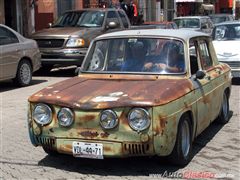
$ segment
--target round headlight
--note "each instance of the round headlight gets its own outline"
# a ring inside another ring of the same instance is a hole
[[[72,125],[74,119],[74,115],[72,111],[68,108],[62,108],[58,113],[57,117],[60,125],[66,127]]]
[[[100,126],[101,124],[102,128],[107,129],[111,129],[117,126],[118,124],[118,118],[115,112],[111,110],[105,110],[101,112],[100,119]]]
[[[142,131],[148,128],[150,124],[150,116],[146,109],[140,108],[135,108],[131,110],[128,115],[128,119],[130,127],[134,130],[138,131]]]
[[[36,105],[33,111],[33,118],[38,124],[43,125],[49,124],[52,120],[52,111],[50,107],[48,105],[40,103]]]

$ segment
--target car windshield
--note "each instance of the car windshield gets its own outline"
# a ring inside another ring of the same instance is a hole
[[[133,73],[131,72],[139,73],[162,74],[177,73],[177,74],[185,72],[184,47],[182,42],[178,40],[169,39],[145,38],[113,38],[115,39],[102,40],[96,41],[92,46],[89,52],[82,69],[83,72],[88,72],[105,73],[109,72],[114,73]]]
[[[53,26],[54,27],[90,27],[88,28],[95,27],[101,27],[103,23],[105,15],[105,13],[100,11],[78,11],[76,12],[68,12],[62,15]]]
[[[231,40],[239,40],[240,38],[240,24],[230,24],[232,25],[228,24],[230,25],[220,25],[215,27],[213,34],[213,39],[216,40],[224,41]]]
[[[215,24],[219,23],[224,22],[227,20],[226,16],[214,16],[210,17],[213,23]]]
[[[174,21],[177,25],[179,28],[200,28],[200,20],[196,18],[184,18],[180,19],[175,19]]]

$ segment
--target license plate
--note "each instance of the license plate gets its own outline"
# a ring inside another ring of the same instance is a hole
[[[72,144],[72,148],[73,156],[76,157],[80,157],[96,159],[103,159],[103,144],[98,143],[94,143],[78,142],[73,142]]]

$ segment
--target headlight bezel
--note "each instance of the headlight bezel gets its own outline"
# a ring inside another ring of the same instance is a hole
[[[74,113],[71,109],[66,107],[61,107],[63,108],[60,108],[59,112],[58,110],[57,116],[58,124],[63,127],[69,127],[73,124],[75,117]],[[62,112],[65,111],[65,113],[68,113],[72,116],[71,117],[70,121],[66,124],[62,123],[64,121],[60,120],[60,113],[64,113]]]
[[[50,106],[46,104],[42,103],[39,103],[35,105],[32,112],[32,117],[35,122],[40,125],[43,126],[47,125],[51,123],[53,118],[53,112]],[[37,118],[35,114],[36,110],[38,107],[44,107],[48,110],[49,114],[50,112],[49,117],[47,121],[43,123],[38,119]]]
[[[108,130],[113,129],[117,127],[119,123],[119,119],[115,111],[110,109],[106,109],[106,110],[101,111],[99,118],[99,121],[100,125],[103,129]],[[109,127],[104,126],[103,123],[102,117],[105,112],[108,113],[112,114],[115,118],[115,121],[113,126]]]
[[[128,123],[131,129],[133,129],[135,131],[140,132],[145,130],[149,128],[151,124],[151,118],[150,114],[145,108],[135,107],[136,108],[133,108],[129,111],[128,115],[127,119],[128,117]],[[131,117],[130,117],[133,112],[137,110],[141,110],[140,111],[144,112],[145,117],[146,115],[147,121],[145,124],[147,124],[141,128],[137,128],[137,127],[132,124],[134,123],[131,123],[132,119],[131,121]]]
[[[82,38],[69,38],[66,43],[66,47],[69,48],[85,47],[84,46],[85,44],[85,40]]]

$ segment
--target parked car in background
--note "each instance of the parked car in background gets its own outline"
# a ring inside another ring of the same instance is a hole
[[[229,119],[229,100],[231,88],[231,71],[228,65],[218,62],[212,43],[211,37],[204,33],[186,30],[165,30],[149,29],[147,30],[132,30],[115,32],[99,36],[93,41],[82,65],[79,76],[50,86],[36,93],[29,98],[28,120],[29,132],[31,141],[34,146],[41,146],[48,154],[62,153],[80,157],[101,159],[111,157],[154,156],[152,155],[167,156],[172,163],[180,165],[185,165],[191,160],[193,140],[216,119],[221,123],[227,123]],[[196,52],[190,55],[190,50]]]
[[[143,24],[134,26],[131,26],[131,29],[178,29],[177,25],[173,22],[165,21],[163,22],[144,22]]]
[[[30,84],[32,79],[32,73],[40,68],[41,64],[40,59],[40,53],[36,41],[25,38],[21,35],[15,31],[4,25],[0,24],[0,81],[6,80],[13,79],[15,83],[19,86],[26,86]]]
[[[92,39],[101,34],[108,32],[130,28],[130,23],[127,16],[123,10],[119,9],[109,9],[86,9],[74,11],[69,11],[63,14],[50,28],[39,31],[32,35],[32,38],[36,40],[40,49],[42,56],[41,63],[42,61],[42,68],[46,70],[50,70],[55,65],[62,66],[71,65],[75,65],[80,66],[86,54],[89,45]]]
[[[215,24],[221,23],[227,21],[234,21],[234,18],[232,14],[212,14],[210,15],[209,16],[212,21],[214,25]]]
[[[158,28],[161,29],[178,29],[178,27],[175,22],[169,21],[155,22],[151,22],[153,21],[149,22],[144,22],[143,25],[154,25]]]
[[[182,17],[178,17],[173,20],[177,25],[179,29],[180,28],[191,29],[196,31],[200,31],[208,34],[211,35],[213,27],[213,24],[211,20],[208,16],[184,16]]]
[[[216,52],[218,58],[220,62],[223,62],[228,64],[231,68],[233,77],[240,77],[240,21],[231,21],[229,22],[225,22],[215,25],[215,27],[213,31],[213,42]]]

